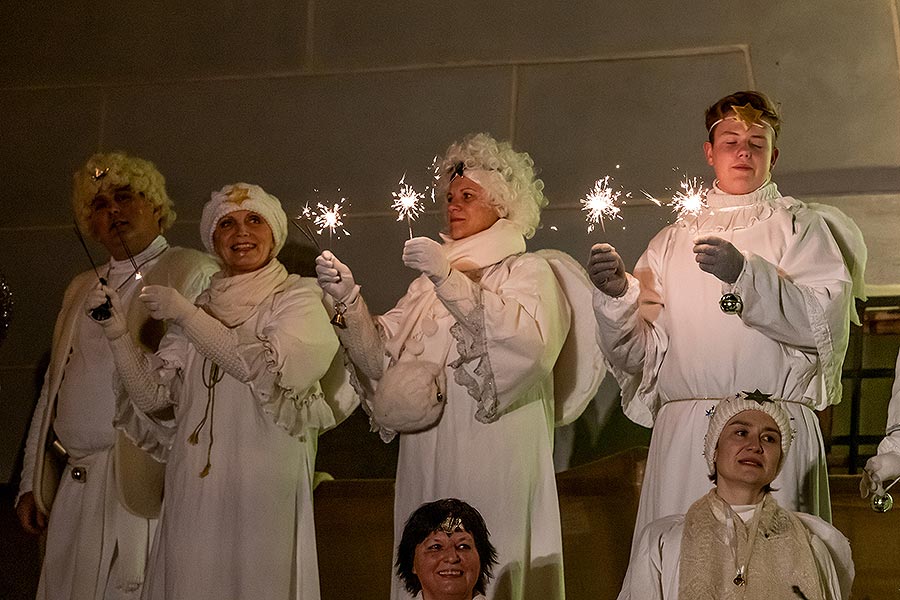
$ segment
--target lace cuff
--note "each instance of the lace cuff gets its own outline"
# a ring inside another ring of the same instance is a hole
[[[340,341],[353,364],[367,377],[374,380],[379,380],[383,375],[384,357],[385,351],[384,342],[377,328],[369,310],[363,298],[359,295],[355,301],[348,305],[344,314],[346,329],[336,329]]]

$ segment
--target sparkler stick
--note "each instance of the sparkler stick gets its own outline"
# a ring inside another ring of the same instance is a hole
[[[107,285],[106,279],[100,276],[99,272],[76,221],[73,221],[76,234],[101,285]],[[89,314],[96,321],[103,321],[111,318],[111,300],[107,295],[105,303],[92,309]]]
[[[610,175],[596,181],[590,192],[581,200],[582,208],[587,214],[586,219],[588,223],[588,234],[593,231],[596,224],[600,224],[605,234],[604,218],[613,219],[617,218],[621,219],[620,207],[616,204],[623,192],[612,187],[612,180]]]
[[[405,183],[405,173],[399,182],[400,187],[399,191],[391,192],[394,199],[391,207],[398,211],[398,216],[397,221],[401,221],[405,218],[408,224],[409,238],[412,239],[413,234],[411,222],[424,212],[421,202],[425,198],[425,194],[416,192],[410,185]]]
[[[321,253],[322,249],[311,229],[309,225],[314,219],[311,208],[306,204],[299,215],[289,220],[307,239],[313,243],[319,253]],[[297,222],[302,220],[303,224]]]
[[[113,226],[119,238],[125,252],[134,269],[134,275],[136,281],[142,279],[142,275],[132,253],[131,252],[118,226]]]

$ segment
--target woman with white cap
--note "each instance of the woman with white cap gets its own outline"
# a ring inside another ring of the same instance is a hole
[[[836,600],[849,598],[854,572],[848,540],[835,528],[816,516],[782,509],[771,495],[771,484],[783,465],[794,435],[790,418],[781,401],[774,401],[767,394],[743,392],[722,400],[710,409],[704,454],[710,477],[716,486],[693,504],[686,514],[668,516],[652,522],[644,529],[632,558],[619,599],[662,600],[711,598],[722,599],[797,600]]]
[[[530,157],[482,132],[451,145],[440,165],[438,188],[446,200],[447,225],[441,243],[421,236],[405,242],[403,263],[421,273],[395,307],[379,317],[371,316],[348,267],[327,251],[317,258],[318,282],[333,299],[346,328],[337,331],[352,363],[351,369],[372,424],[386,442],[401,432],[394,507],[395,547],[400,541],[404,522],[423,503],[453,496],[478,507],[493,529],[498,562],[486,598],[538,598],[545,600],[563,597],[562,542],[552,456],[553,424],[573,419],[595,393],[603,373],[602,360],[592,338],[597,329],[590,307],[590,282],[574,260],[561,253],[528,253],[525,243],[540,222],[540,211],[547,203]],[[394,577],[392,599],[410,598],[402,582]],[[582,351],[566,353],[566,343],[580,338]]]
[[[170,287],[146,286],[140,296],[154,318],[167,320],[172,324],[156,355],[145,355],[125,336],[114,289],[99,288],[86,303],[87,309],[112,299],[113,315],[104,326],[127,397],[120,410],[137,410],[165,425],[165,411],[175,409],[169,441],[155,451],[168,461],[164,503],[144,590],[144,598],[280,598],[319,598],[312,504],[312,478],[318,432],[335,425],[343,416],[341,407],[327,403],[319,380],[326,374],[338,347],[315,281],[288,274],[276,257],[287,236],[287,218],[278,200],[258,186],[238,182],[212,194],[201,215],[201,233],[205,247],[217,256],[222,268],[194,305]]]

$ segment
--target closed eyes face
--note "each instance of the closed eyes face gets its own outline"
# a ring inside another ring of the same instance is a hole
[[[245,210],[239,210],[227,214],[220,219],[216,225],[213,235],[214,250],[223,263],[223,269],[228,276],[252,272],[264,266],[269,262],[274,245],[272,230],[263,218],[256,212]]]
[[[470,598],[480,575],[481,562],[473,537],[468,532],[457,531],[450,535],[437,530],[416,546],[413,563],[413,572],[418,578],[423,590],[423,599],[450,597]]]
[[[743,122],[736,120],[732,111],[713,129],[713,142],[704,143],[704,150],[708,164],[713,167],[720,189],[731,194],[746,194],[759,188],[768,178],[777,159],[778,151],[774,146],[774,133],[770,127],[753,125],[747,128]]]

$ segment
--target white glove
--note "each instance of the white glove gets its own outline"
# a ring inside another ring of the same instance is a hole
[[[878,495],[883,495],[884,491],[883,487],[885,482],[888,482],[900,476],[900,453],[894,452],[890,452],[874,456],[867,461],[860,486],[861,493],[865,498],[866,492],[872,492]]]
[[[350,269],[328,250],[324,250],[316,259],[316,271],[318,284],[324,291],[337,301],[349,304],[355,300],[359,293],[359,288],[356,284]]]
[[[139,297],[153,318],[159,320],[169,320],[180,324],[194,313],[198,308],[175,289],[167,286],[157,285],[149,285],[142,288]]]
[[[712,274],[725,283],[732,284],[737,280],[744,266],[745,258],[733,244],[719,237],[711,236],[701,236],[694,240],[694,247],[695,259],[702,271]]]
[[[451,267],[442,247],[438,242],[426,237],[415,237],[405,242],[402,258],[404,265],[425,274],[437,286],[443,283],[450,274]]]
[[[91,316],[92,311],[102,306],[109,300],[111,305],[110,310],[110,317],[102,320],[93,319],[102,327],[105,337],[111,341],[122,336],[128,332],[124,311],[121,304],[121,299],[115,290],[105,285],[102,285],[89,292],[85,299],[84,307],[89,316]]]
[[[612,245],[604,243],[592,245],[587,268],[591,280],[598,289],[605,294],[612,297],[620,297],[627,291],[628,287],[624,263],[621,257]]]

